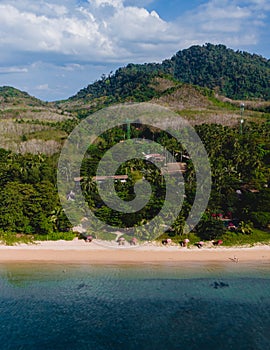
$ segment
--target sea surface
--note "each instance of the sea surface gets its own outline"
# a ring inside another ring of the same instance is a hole
[[[0,350],[25,349],[29,350],[50,349],[58,350],[89,349],[98,350],[105,349],[142,350],[146,349],[161,350],[185,349],[216,350],[230,349],[235,350],[270,349],[270,263],[258,264],[231,263],[175,265],[153,265],[149,264],[138,266],[111,265],[107,266],[44,264],[0,264]]]

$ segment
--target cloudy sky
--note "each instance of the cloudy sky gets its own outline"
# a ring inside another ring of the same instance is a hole
[[[114,70],[129,63],[159,62],[170,57],[178,51],[195,44],[214,43],[221,43],[231,48],[243,50],[270,58],[270,0],[124,0],[0,0],[0,86],[7,85],[18,88],[46,101],[64,99],[74,95],[77,91]]]

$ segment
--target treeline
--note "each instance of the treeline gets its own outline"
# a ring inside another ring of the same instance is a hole
[[[166,76],[177,81],[196,85],[208,88],[228,97],[234,99],[247,99],[258,98],[266,100],[270,99],[270,62],[261,56],[245,52],[232,50],[223,45],[214,45],[209,43],[202,46],[193,46],[189,48],[178,52],[170,59],[166,59],[160,64],[156,63],[138,64],[130,64],[125,67],[118,69],[113,75],[112,73],[107,76],[103,75],[101,79],[81,90],[74,96],[70,98],[71,100],[84,98],[89,100],[103,97],[105,101],[105,105],[114,102],[122,102],[128,99],[140,102],[146,101],[161,94],[154,89],[152,84],[154,76]]]
[[[70,225],[61,207],[56,186],[56,178],[57,158],[31,154],[23,155],[14,154],[6,150],[0,149],[0,200],[1,204],[0,209],[0,231],[5,232],[11,232],[20,234],[39,234],[43,235],[55,232],[65,232],[69,230]]]
[[[222,222],[216,219],[216,215],[229,215],[238,221],[240,229],[245,233],[250,233],[253,227],[269,231],[270,216],[270,123],[266,122],[261,124],[245,123],[240,127],[231,128],[214,124],[196,126],[196,130],[206,148],[211,165],[212,175],[212,190],[207,209],[200,223],[195,230],[200,239],[213,239],[224,233],[225,228]],[[0,149],[0,231],[33,235],[37,234],[46,235],[56,232],[69,232],[70,224],[65,215],[59,200],[56,181],[57,155],[49,157],[41,155],[19,155]],[[126,131],[124,126],[123,129],[114,128],[98,138],[96,142],[89,147],[81,166],[81,185],[85,198],[97,217],[113,226],[126,228],[140,225],[156,216],[162,207],[166,192],[166,187],[159,169],[145,160],[130,160],[119,167],[118,174],[128,174],[128,181],[124,182],[118,181],[115,185],[116,190],[123,203],[123,208],[128,207],[128,202],[135,198],[134,184],[144,178],[151,183],[152,195],[147,205],[136,214],[123,214],[110,209],[99,196],[94,178],[100,158],[116,143],[122,140]],[[143,128],[131,124],[131,137],[151,139],[161,144],[172,153],[177,149],[176,160],[181,161],[183,156],[186,156],[187,170],[184,174],[185,198],[179,217],[171,228],[170,233],[180,237],[183,232],[184,223],[192,207],[196,191],[196,173],[186,150],[164,131]],[[141,152],[150,153],[149,145],[143,142],[136,145]],[[111,167],[117,159],[109,158],[107,169],[109,173]],[[73,174],[69,174],[67,181],[73,182],[76,200],[76,185],[73,179]],[[158,236],[157,232],[145,232],[145,239],[150,239],[152,234]],[[110,200],[110,191],[108,190],[108,200]],[[64,172],[69,169],[59,169]],[[102,225],[97,229],[102,231]],[[76,201],[69,203],[76,205]],[[164,226],[167,222],[160,222]],[[138,183],[137,190],[141,188]]]
[[[231,128],[214,124],[197,126],[196,129],[206,148],[211,163],[212,179],[212,189],[207,211],[208,218],[209,224],[213,224],[212,214],[221,213],[223,216],[230,212],[238,221],[248,223],[252,226],[262,229],[269,229],[270,219],[270,122],[261,124],[249,123],[245,124],[243,128]],[[205,232],[205,225],[203,229]]]
[[[210,161],[212,174],[212,189],[207,209],[199,225],[195,230],[196,234],[202,239],[213,239],[223,234],[226,230],[222,221],[215,219],[219,216],[227,216],[237,221],[240,229],[244,234],[251,233],[253,227],[268,230],[270,222],[270,123],[256,124],[250,123],[242,125],[241,129],[237,127],[231,128],[213,124],[196,126],[196,130],[206,148]],[[120,198],[124,200],[123,207],[128,206],[128,201],[134,199],[134,184],[143,177],[151,183],[152,189],[152,195],[146,207],[135,214],[121,214],[105,205],[99,196],[96,184],[93,180],[99,161],[104,153],[123,137],[123,131],[115,128],[97,140],[96,144],[91,145],[83,162],[81,170],[82,180],[81,185],[90,207],[101,220],[113,226],[120,227],[128,227],[139,226],[156,215],[162,207],[166,191],[166,187],[159,170],[144,160],[132,160],[119,167],[118,174],[128,174],[128,179],[126,183],[117,182],[115,186]],[[196,192],[196,176],[191,160],[185,158],[187,162],[187,170],[184,174],[185,186],[185,198],[181,212],[177,220],[171,228],[171,234],[182,235],[185,222],[192,207]],[[172,154],[177,149],[177,160],[181,161],[183,155],[189,156],[187,152],[175,139],[170,137],[164,132],[157,131],[153,134],[147,128],[139,129],[134,124],[132,128],[132,137],[151,138],[165,146]],[[106,168],[108,172],[116,160],[111,158]],[[135,146],[142,152],[147,152],[142,143]],[[149,238],[150,233],[145,231],[145,238]],[[108,200],[110,200],[110,190],[108,190]],[[151,233],[157,238],[157,232]],[[106,187],[106,181],[102,186]],[[166,222],[160,223],[166,226]]]

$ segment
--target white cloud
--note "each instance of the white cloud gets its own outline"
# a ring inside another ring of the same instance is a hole
[[[83,68],[83,66],[79,64],[73,63],[69,64],[67,64],[62,67],[61,66],[61,70],[68,71],[73,71],[82,70]]]
[[[66,1],[66,2],[68,6],[62,5],[63,1],[59,1],[59,4],[57,4],[57,0],[56,1],[46,0],[33,1],[29,0],[11,0],[5,1],[5,0],[0,2],[4,5],[10,5],[10,6],[15,8],[20,12],[26,12],[33,13],[37,15],[43,15],[47,17],[63,16],[69,12],[69,6],[72,6],[72,0],[70,0]],[[75,6],[75,1],[74,4]]]
[[[124,0],[124,4],[127,6],[134,6],[141,7],[145,7],[150,4],[155,2],[155,0]]]
[[[101,28],[102,24],[98,23],[92,15],[87,10],[79,8],[75,11],[74,15],[62,16],[57,15],[53,18],[35,14],[30,12],[20,12],[15,8],[9,5],[0,5],[0,45],[6,49],[8,47],[19,52],[34,52],[38,53],[47,52],[74,56],[86,60],[92,60],[105,58],[109,56],[114,56],[114,48],[110,39],[103,33]]]
[[[230,47],[243,49],[245,47],[251,47],[259,42],[260,34],[260,29],[263,25],[262,9],[265,5],[264,1],[257,0],[249,1],[217,0],[211,0],[186,14],[178,19],[178,23],[174,23],[174,30],[185,33],[185,37],[187,46],[194,44],[201,44],[205,42],[218,43],[223,43]]]
[[[49,85],[47,84],[43,84],[36,86],[36,89],[39,90],[44,90],[42,91],[46,90],[49,90]]]
[[[166,31],[168,27],[167,23],[160,19],[156,12],[153,11],[150,13],[146,10],[142,8],[139,9],[134,7],[126,7],[116,12],[112,18],[111,18],[108,26],[112,34],[117,36],[120,40],[124,39],[128,41],[133,40],[143,42],[151,40],[162,40],[162,33]],[[128,47],[130,45],[127,43]]]
[[[90,0],[88,1],[91,5],[92,2],[96,7],[105,6],[111,6],[117,8],[121,8],[123,5],[123,1],[121,0]]]
[[[249,0],[251,1],[246,1],[243,3],[250,3],[254,8],[258,10],[262,10],[269,11],[270,9],[270,5],[269,0]]]
[[[82,60],[114,60],[118,57],[123,60],[133,57],[133,52],[137,50],[136,42],[145,43],[163,41],[168,39],[162,35],[168,30],[169,25],[161,19],[155,11],[149,12],[145,8],[129,7],[124,7],[121,0],[95,0],[91,5],[76,7],[71,11],[68,7],[42,2],[42,6],[38,10],[33,6],[26,6],[27,1],[23,0],[26,10],[21,9],[22,3],[18,0],[18,7],[14,1],[10,4],[0,3],[0,47],[13,49],[19,52],[44,52],[75,56]],[[103,8],[105,6],[113,6],[113,11],[106,12]]]
[[[0,3],[0,49],[12,48],[14,50],[25,52],[43,52],[67,55],[86,61],[97,60],[113,61],[117,59],[121,61],[143,56],[150,53],[149,48],[153,48],[155,57],[155,49],[167,42],[168,47],[180,45],[189,39],[193,42],[208,36],[208,41],[215,37],[220,42],[229,42],[231,38],[230,33],[239,38],[239,44],[245,36],[245,39],[252,38],[251,44],[253,44],[256,36],[256,29],[263,23],[262,10],[268,7],[268,2],[261,0],[242,1],[224,0],[212,0],[200,6],[195,10],[184,14],[174,23],[165,22],[156,11],[150,12],[144,8],[133,6],[125,6],[124,0],[90,0],[77,6],[74,0],[66,1],[64,5],[60,3],[52,3],[48,0],[38,3],[28,0],[14,0]]]
[[[172,22],[165,21],[162,17],[162,13],[148,11],[144,6],[151,3],[154,9],[155,0],[64,0],[42,0],[38,1],[28,0],[0,0],[0,65],[5,68],[0,69],[0,73],[18,73],[27,73],[35,82],[34,86],[49,84],[51,88],[58,73],[62,79],[72,78],[79,86],[78,75],[90,83],[96,73],[96,78],[110,70],[105,67],[97,69],[96,63],[100,62],[115,67],[131,62],[143,62],[160,61],[172,55],[177,51],[195,44],[202,44],[206,42],[223,43],[229,47],[242,49],[254,47],[260,40],[261,31],[266,31],[270,8],[270,0],[209,0],[187,12],[178,14],[178,18]],[[55,76],[50,80],[41,78],[49,72]],[[85,74],[86,68],[91,66],[92,71],[88,79]],[[68,83],[61,80],[66,92]],[[175,11],[174,19],[177,13],[177,5]]]
[[[11,67],[0,67],[0,74],[4,74],[17,73],[27,73],[28,71],[28,69],[27,68],[17,67],[9,66]]]

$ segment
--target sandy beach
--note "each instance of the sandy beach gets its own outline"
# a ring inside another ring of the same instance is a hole
[[[226,262],[230,263],[253,262],[259,263],[270,262],[270,246],[263,245],[259,245],[252,247],[231,248],[221,247],[204,247],[200,249],[194,246],[187,248],[176,246],[164,246],[153,243],[147,243],[131,247],[127,244],[124,246],[118,246],[116,242],[107,242],[95,240],[90,243],[76,239],[72,241],[51,241],[37,242],[34,244],[23,244],[11,246],[0,245],[0,263],[17,262],[56,262],[79,263],[102,264],[135,263],[139,264],[150,263],[205,262]]]

